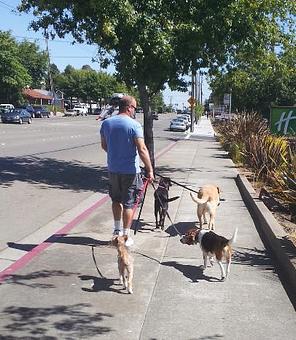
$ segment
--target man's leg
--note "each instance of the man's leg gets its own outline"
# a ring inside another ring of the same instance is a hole
[[[125,244],[129,246],[133,244],[133,240],[129,237],[130,235],[130,228],[132,223],[133,213],[132,209],[123,208],[123,234],[128,236],[128,239]]]
[[[113,234],[117,234],[119,235],[123,233],[122,227],[121,225],[121,221],[123,209],[122,204],[118,202],[112,202],[112,209],[114,221],[114,227]]]

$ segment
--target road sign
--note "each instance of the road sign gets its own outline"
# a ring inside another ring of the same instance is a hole
[[[232,96],[228,93],[225,93],[224,96],[223,104],[226,105],[230,105],[230,96]]]
[[[271,132],[278,135],[288,135],[295,136],[296,134],[296,107],[272,107],[270,113],[270,124]]]
[[[188,99],[188,103],[192,106],[196,105],[195,104],[195,100],[192,96]]]

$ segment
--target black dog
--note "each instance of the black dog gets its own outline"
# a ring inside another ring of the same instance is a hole
[[[160,229],[164,229],[164,224],[168,209],[168,203],[175,200],[179,198],[179,196],[178,196],[171,198],[168,197],[169,188],[172,184],[170,178],[165,177],[161,177],[158,188],[155,190],[154,195],[155,200],[154,203],[154,212],[156,223],[156,228],[162,227]],[[159,216],[159,221],[158,219]]]

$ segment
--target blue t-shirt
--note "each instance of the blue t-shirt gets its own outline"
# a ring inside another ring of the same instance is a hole
[[[143,130],[140,124],[136,121],[128,116],[119,114],[119,115],[114,116],[107,119],[102,123],[100,132],[107,144],[107,158],[108,170],[113,173],[130,174],[140,173],[139,157],[134,139],[137,138],[143,138]]]

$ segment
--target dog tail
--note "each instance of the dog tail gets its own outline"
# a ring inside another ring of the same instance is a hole
[[[237,226],[236,228],[231,239],[230,239],[228,243],[230,244],[230,245],[235,243],[236,241],[238,230]]]
[[[198,204],[204,204],[208,201],[209,197],[207,196],[206,196],[201,199],[200,199],[192,194],[191,192],[190,195],[193,201],[197,203]]]
[[[171,202],[178,199],[179,197],[180,199],[180,196],[176,196],[171,198],[170,198],[165,201],[170,202]]]

